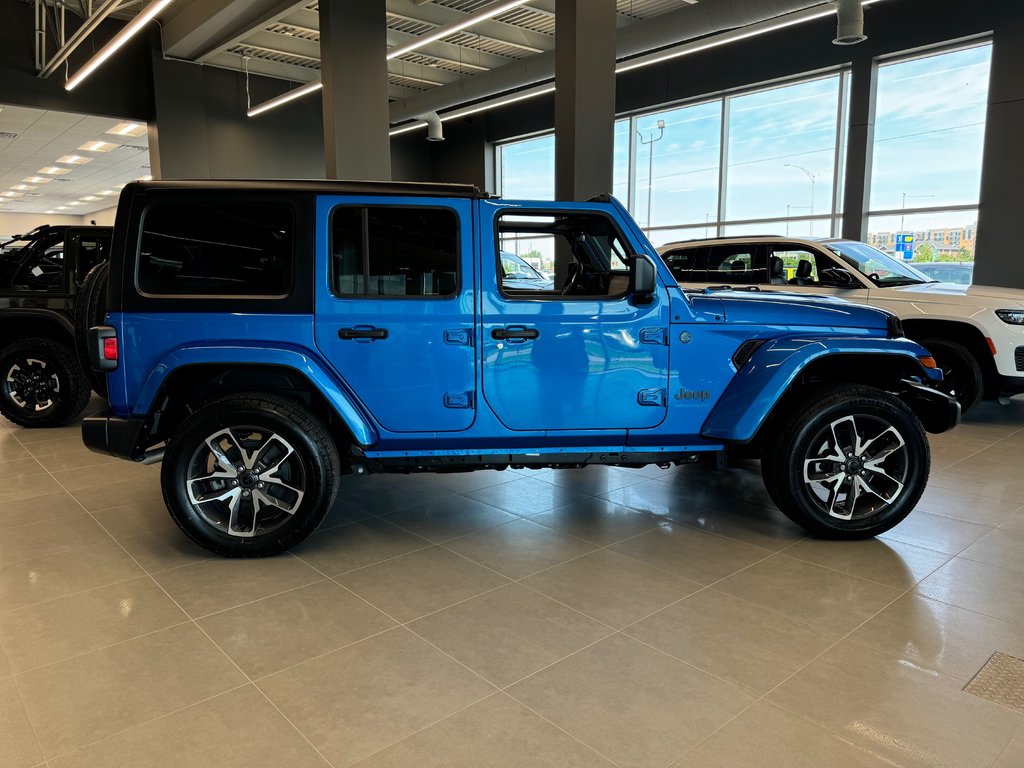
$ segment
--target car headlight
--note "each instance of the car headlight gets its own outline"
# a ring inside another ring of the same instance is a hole
[[[1024,309],[999,309],[995,311],[996,315],[1005,323],[1013,325],[1019,325],[1024,326]]]

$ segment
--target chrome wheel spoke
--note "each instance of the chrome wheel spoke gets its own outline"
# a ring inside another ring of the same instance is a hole
[[[878,435],[865,443],[857,453],[858,455],[863,456],[866,462],[875,462],[883,460],[896,451],[904,446],[905,442],[901,434],[894,427],[889,427]],[[881,447],[874,447],[884,438],[888,438],[888,445]]]
[[[212,492],[201,494],[194,494],[190,488],[189,494],[195,504],[200,505],[216,501],[226,501],[230,500],[233,505],[241,494],[240,489],[236,488],[220,489]]]
[[[271,503],[289,514],[293,514],[300,504],[304,495],[303,491],[287,484],[277,479],[266,479],[262,481],[266,484],[264,491],[261,495]],[[282,492],[287,495],[295,499],[290,501],[273,492],[275,491]]]
[[[274,433],[256,453],[254,463],[262,467],[261,473],[270,476],[295,452],[293,447]]]
[[[255,516],[254,516],[252,529],[250,531],[240,530],[238,524],[239,512],[241,508],[242,495],[240,490],[235,489],[236,493],[229,503],[229,518],[227,526],[227,532],[232,535],[242,537],[250,537],[256,534]]]
[[[242,450],[234,436],[230,430],[226,429],[209,437],[205,440],[205,444],[213,455],[217,462],[225,471],[229,477],[236,477],[238,473],[236,467],[237,462],[232,460],[221,446],[220,441],[225,439],[229,441],[233,449],[239,452],[240,458],[242,454]]]

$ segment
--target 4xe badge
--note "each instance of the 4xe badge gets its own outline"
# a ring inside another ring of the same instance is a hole
[[[688,401],[700,403],[706,402],[710,397],[710,392],[707,390],[687,390],[684,388],[680,388],[679,392],[674,395],[674,399],[677,401]]]

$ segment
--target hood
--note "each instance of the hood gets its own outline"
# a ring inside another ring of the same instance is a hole
[[[939,282],[895,287],[887,289],[898,293],[942,297],[950,296],[971,299],[977,299],[979,305],[989,306],[993,305],[993,301],[1005,303],[1009,302],[1009,308],[1024,306],[1024,290],[1019,289],[980,285],[967,285]]]
[[[857,304],[838,298],[768,291],[723,291],[689,294],[695,308],[699,310],[702,304],[711,301],[719,301],[726,322],[739,324],[832,327],[875,329],[887,329],[891,312]]]

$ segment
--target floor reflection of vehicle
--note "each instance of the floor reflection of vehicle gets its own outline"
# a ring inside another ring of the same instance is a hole
[[[974,262],[930,262],[928,263],[915,263],[914,267],[920,272],[931,279],[939,282],[966,285],[972,285]]]
[[[502,280],[502,286],[506,288],[517,288],[533,290],[554,290],[553,280],[546,277],[517,255],[511,252],[502,250],[500,254],[503,275]]]

